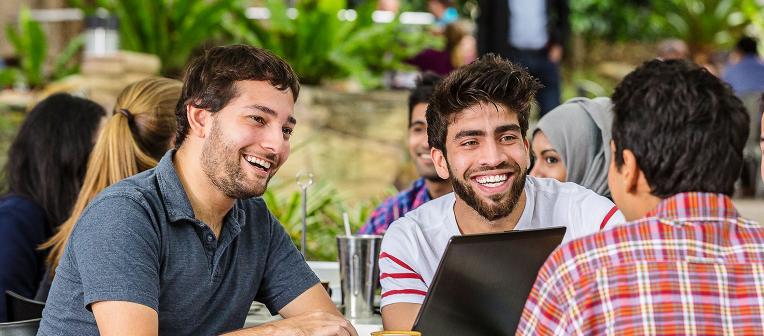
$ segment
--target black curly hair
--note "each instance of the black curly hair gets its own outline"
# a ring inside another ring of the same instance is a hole
[[[639,167],[644,173],[654,196],[665,198],[681,192],[707,192],[731,195],[734,191],[734,183],[740,175],[743,162],[743,150],[749,130],[749,117],[743,104],[733,93],[729,86],[700,66],[683,60],[656,60],[646,62],[625,77],[615,90],[612,99],[614,106],[613,139],[616,149],[614,157],[616,167],[620,168],[624,164],[622,150],[628,149],[634,153]]]

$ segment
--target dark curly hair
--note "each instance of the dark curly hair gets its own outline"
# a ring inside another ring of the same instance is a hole
[[[613,141],[617,150],[614,156],[616,167],[620,168],[624,164],[622,151],[627,149],[632,151],[655,196],[665,198],[681,192],[707,192],[733,195],[735,181],[739,177],[743,162],[743,151],[749,130],[749,117],[743,104],[733,93],[730,87],[698,65],[682,60],[651,60],[643,64],[624,78],[616,88],[612,98],[614,106]]]
[[[543,86],[523,68],[493,54],[488,54],[470,64],[455,70],[436,87],[426,113],[428,128],[428,141],[430,146],[446,153],[445,145],[448,125],[453,122],[457,114],[470,107],[482,103],[487,103],[497,105],[501,104],[517,114],[523,139],[527,131],[530,109],[536,93]]]
[[[433,72],[427,71],[421,75],[421,76],[416,82],[415,88],[411,90],[408,100],[408,125],[411,126],[412,116],[413,110],[416,105],[423,103],[428,104],[432,95],[436,85],[442,81],[443,77]]]
[[[194,59],[187,68],[181,96],[176,107],[177,131],[175,143],[175,148],[179,148],[188,134],[189,124],[187,117],[187,105],[213,112],[217,112],[224,108],[238,94],[235,85],[237,81],[251,80],[256,81],[267,81],[279,90],[291,90],[295,102],[299,94],[300,85],[297,76],[289,64],[267,50],[246,45],[231,45],[211,48],[202,55]]]

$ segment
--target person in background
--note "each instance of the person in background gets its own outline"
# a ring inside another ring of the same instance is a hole
[[[725,84],[702,67],[683,60],[653,60],[643,64],[623,79],[612,96],[614,116],[608,183],[614,200],[629,222],[567,243],[555,250],[541,269],[527,301],[517,331],[517,335],[662,334],[702,334],[707,335],[760,334],[764,323],[764,294],[761,281],[764,277],[764,226],[741,217],[731,199],[735,183],[743,163],[743,150],[748,132],[749,117],[742,103]]]
[[[154,167],[171,145],[176,130],[175,107],[181,94],[182,82],[166,78],[149,78],[134,83],[126,87],[118,96],[112,115],[104,127],[90,156],[83,184],[70,215],[59,228],[57,233],[40,247],[50,250],[47,257],[47,270],[45,279],[41,284],[35,299],[39,301],[45,301],[55,272],[75,224],[87,205],[105,188],[125,178]]]
[[[434,35],[434,38],[445,38],[445,50],[440,50],[429,48],[423,50],[412,58],[406,61],[407,63],[415,66],[419,72],[423,73],[428,72],[433,72],[441,76],[446,76],[456,68],[474,60],[474,54],[470,50],[470,42],[471,36],[468,36],[464,26],[458,22],[454,22],[445,26],[443,34]]]
[[[409,154],[420,177],[415,181],[411,187],[385,200],[371,215],[359,232],[363,234],[384,234],[391,223],[408,212],[415,209],[429,200],[442,196],[452,191],[451,186],[448,181],[440,178],[435,170],[430,154],[430,149],[427,136],[427,122],[425,115],[433,89],[443,78],[433,73],[425,73],[418,81],[416,86],[410,93],[408,103],[409,110],[408,147]]]
[[[89,100],[62,93],[48,97],[37,104],[27,115],[9,149],[4,174],[7,192],[0,201],[0,322],[6,322],[5,290],[11,290],[27,298],[34,297],[45,270],[45,256],[37,247],[52,235],[58,225],[68,217],[81,186],[86,169],[87,161],[103,119],[107,115],[101,106]]]
[[[428,0],[427,3],[428,11],[436,18],[434,23],[437,29],[443,29],[447,25],[457,21],[459,19],[458,12],[454,6],[454,0]]]
[[[174,149],[167,151],[156,166],[107,187],[89,203],[77,222],[60,259],[37,335],[217,335],[228,332],[232,335],[288,335],[357,336],[355,329],[340,313],[279,222],[269,211],[261,197],[270,180],[289,156],[291,136],[297,121],[294,116],[294,105],[299,93],[298,77],[287,63],[267,50],[245,45],[213,47],[191,61],[186,71],[181,97],[176,106],[177,126]],[[261,302],[274,314],[280,314],[284,319],[242,330],[253,301]]]
[[[738,42],[730,58],[730,63],[726,66],[722,77],[724,81],[730,84],[737,95],[743,95],[747,93],[754,93],[758,94],[764,92],[764,61],[758,56],[757,43],[753,38],[744,36]]]
[[[729,63],[725,68],[722,78],[731,85],[736,95],[741,99],[748,110],[751,121],[748,141],[744,153],[745,162],[741,172],[738,197],[755,197],[757,190],[761,189],[758,170],[760,156],[758,143],[759,119],[759,99],[764,90],[764,61],[758,56],[756,40],[749,37],[741,37],[729,58]]]
[[[431,158],[439,178],[448,180],[454,191],[424,204],[391,224],[383,239],[379,259],[381,292],[381,312],[385,330],[406,330],[412,327],[450,238],[460,235],[546,228],[557,226],[567,226],[564,241],[590,234],[605,226],[623,222],[623,217],[610,200],[573,183],[561,183],[552,179],[537,179],[527,175],[529,162],[527,133],[530,107],[540,84],[523,68],[494,55],[486,55],[472,63],[456,70],[436,86],[426,113],[428,138]]]
[[[477,19],[478,36],[477,41],[478,51],[480,56],[490,53],[496,53],[515,63],[525,66],[532,75],[540,80],[543,87],[537,96],[541,116],[560,104],[561,89],[560,64],[563,54],[563,48],[570,32],[568,0],[479,0],[480,15]]]
[[[673,38],[671,39],[665,39],[659,43],[658,48],[657,57],[664,60],[677,59],[689,59],[690,55],[688,46],[684,41],[680,39]]]
[[[536,161],[530,173],[531,177],[552,178],[562,182],[573,182],[591,190],[603,196],[610,198],[610,193],[607,183],[607,172],[610,160],[610,152],[609,145],[611,137],[612,113],[612,105],[609,98],[573,98],[546,114],[539,122],[536,129],[533,133],[532,148]]]

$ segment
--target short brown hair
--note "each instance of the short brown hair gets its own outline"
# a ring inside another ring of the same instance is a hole
[[[528,122],[531,105],[535,98],[536,92],[543,86],[523,68],[493,54],[487,54],[474,62],[458,69],[453,72],[436,87],[426,114],[428,129],[428,141],[430,146],[446,153],[445,144],[448,125],[454,121],[457,114],[470,107],[481,103],[502,104],[517,113],[523,139],[528,128]]]
[[[283,91],[291,90],[295,102],[298,96],[300,86],[297,76],[289,64],[285,61],[267,50],[246,45],[231,45],[211,48],[202,55],[194,59],[187,68],[181,96],[176,107],[177,131],[175,143],[175,148],[179,148],[188,134],[189,125],[186,112],[189,105],[212,112],[218,112],[228,104],[238,93],[234,84],[238,81],[252,80],[257,81],[267,81],[276,88]]]

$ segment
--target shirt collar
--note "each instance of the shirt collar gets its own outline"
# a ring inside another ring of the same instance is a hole
[[[173,157],[176,152],[175,149],[171,149],[160,160],[156,168],[156,172],[159,192],[169,217],[170,222],[176,222],[182,220],[194,220],[194,213],[189,200],[175,169],[173,162]]]
[[[669,221],[693,219],[706,221],[723,220],[739,218],[740,214],[735,207],[730,197],[723,194],[699,192],[688,192],[676,194],[663,200],[652,210],[648,213],[646,217],[655,217]]]

